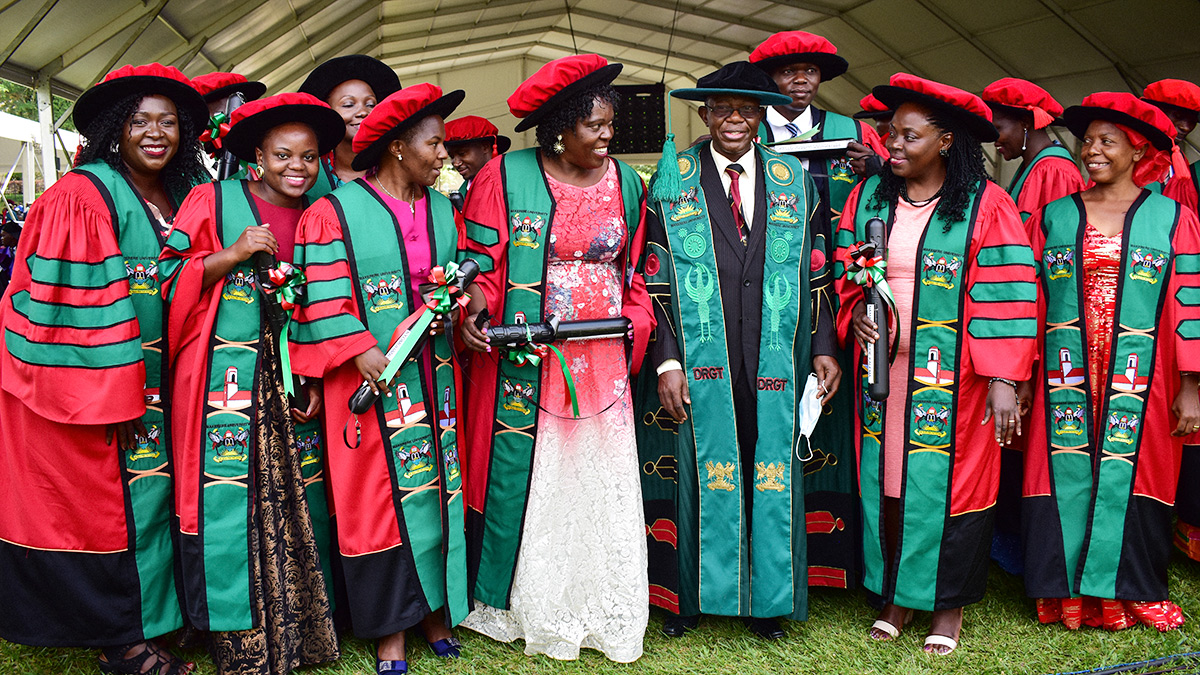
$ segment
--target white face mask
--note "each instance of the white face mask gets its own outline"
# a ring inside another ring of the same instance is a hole
[[[796,457],[802,462],[812,458],[812,452],[808,440],[816,426],[822,413],[821,397],[818,393],[820,385],[819,381],[815,374],[810,374],[800,400],[800,406],[797,416],[797,424],[800,435],[796,444]],[[802,444],[808,448],[807,456],[803,456],[801,452]]]

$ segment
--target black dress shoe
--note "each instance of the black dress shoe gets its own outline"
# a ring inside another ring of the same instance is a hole
[[[679,616],[681,615],[670,615],[664,622],[662,629],[662,633],[669,637],[676,638],[684,636],[686,632],[696,628],[698,624],[699,616],[695,615]]]
[[[758,637],[767,640],[778,640],[787,636],[776,618],[757,618],[749,617],[745,619],[745,623],[749,631]]]

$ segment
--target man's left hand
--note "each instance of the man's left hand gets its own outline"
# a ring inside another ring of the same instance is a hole
[[[868,175],[868,159],[877,155],[870,147],[858,142],[852,141],[848,146],[846,154],[850,161],[850,165],[855,174],[864,177]]]
[[[821,399],[822,406],[826,405],[838,391],[842,374],[838,361],[833,356],[825,355],[818,355],[813,358],[813,369],[819,381],[818,394],[822,394]]]

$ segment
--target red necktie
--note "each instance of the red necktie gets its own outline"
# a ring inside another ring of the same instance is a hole
[[[731,179],[729,197],[730,204],[736,226],[737,226],[740,240],[743,245],[747,245],[746,226],[741,206],[741,197],[739,185],[739,178],[742,172],[742,168],[739,164],[735,163],[729,165],[725,170]]]

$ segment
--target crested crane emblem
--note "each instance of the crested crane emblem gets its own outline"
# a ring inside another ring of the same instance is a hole
[[[368,279],[363,286],[369,305],[368,309],[373,313],[388,310],[402,308],[401,297],[401,291],[403,287],[403,280],[393,273],[389,279],[379,278],[378,282]]]
[[[940,256],[935,258],[932,253],[926,253],[922,260],[922,284],[941,287],[948,290],[954,288],[955,280],[963,262],[956,256]]]
[[[134,295],[139,294],[158,295],[158,280],[157,276],[158,266],[156,261],[150,261],[144,264],[139,262],[131,265],[130,261],[125,261],[129,286],[129,294]]]

